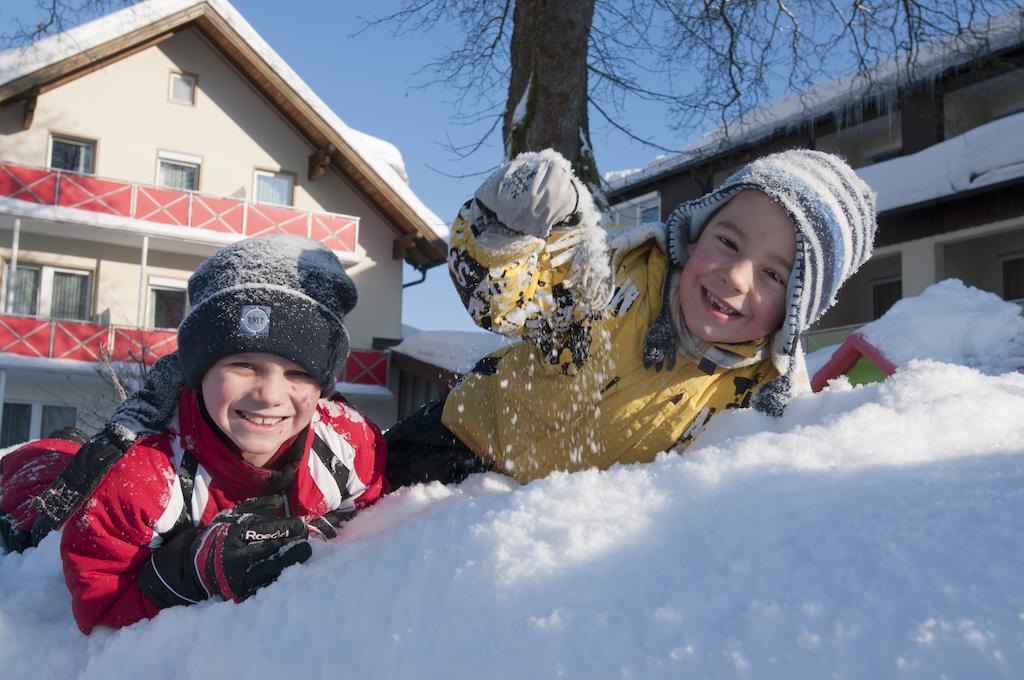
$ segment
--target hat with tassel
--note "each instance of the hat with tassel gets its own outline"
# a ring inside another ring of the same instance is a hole
[[[687,260],[686,247],[697,240],[712,215],[738,193],[747,189],[756,189],[766,194],[784,209],[790,218],[796,234],[796,256],[788,285],[784,318],[781,326],[772,339],[771,352],[773,362],[780,376],[762,386],[753,399],[754,408],[773,415],[780,416],[786,404],[797,393],[809,390],[809,381],[799,337],[831,307],[841,286],[871,255],[877,226],[874,191],[839,156],[818,151],[798,149],[765,156],[741,168],[716,189],[698,199],[681,204],[670,215],[666,224],[667,249],[671,266],[681,269]],[[648,332],[644,349],[645,364],[661,364],[656,360],[674,351],[678,340],[674,329],[666,325],[667,316],[665,310]],[[672,277],[666,276],[666,287]]]

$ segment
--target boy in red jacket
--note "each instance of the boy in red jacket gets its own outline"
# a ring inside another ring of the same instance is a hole
[[[37,504],[45,515],[63,502],[63,511],[76,507],[65,524],[60,550],[76,623],[86,634],[99,624],[118,628],[155,615],[164,607],[197,603],[215,596],[239,602],[276,579],[285,568],[310,557],[309,534],[334,537],[336,525],[383,494],[386,451],[380,431],[332,391],[350,345],[342,320],[356,303],[356,288],[333,253],[315,241],[287,236],[243,240],[220,250],[200,266],[188,282],[191,310],[178,331],[178,356],[163,360],[148,380],[146,390],[162,392],[160,400],[136,395],[126,403],[110,425],[78,454]],[[31,463],[25,449],[34,449],[40,462],[57,447],[52,440],[44,440],[12,454],[18,469],[3,468],[3,511],[18,511],[8,496]],[[177,406],[166,419],[144,414],[146,422],[170,422],[163,431],[137,440],[128,414],[155,401]],[[5,535],[28,535],[25,517],[20,527],[11,523]]]

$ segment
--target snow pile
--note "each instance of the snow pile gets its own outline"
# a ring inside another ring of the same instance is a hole
[[[877,191],[879,211],[915,204],[956,193],[984,187],[1024,176],[1024,111],[989,123],[911,155],[860,168],[856,173]]]
[[[37,549],[0,558],[0,658],[5,659],[4,678],[131,678],[333,676],[340,673],[379,677],[631,677],[772,678],[885,677],[1016,678],[1024,666],[1024,424],[1024,374],[991,375],[963,365],[913,360],[883,383],[854,388],[841,378],[828,391],[795,399],[781,420],[746,410],[719,415],[685,456],[666,454],[651,464],[555,475],[522,487],[497,474],[475,476],[459,487],[425,485],[399,491],[355,518],[333,544],[316,543],[312,559],[242,605],[216,602],[171,609],[122,631],[80,636],[72,622],[54,535]],[[986,296],[946,281],[903,307],[946,309],[946,324],[916,329],[897,306],[876,328],[878,340],[948,341],[947,361],[996,366],[979,355],[1000,346],[1019,323]]]
[[[391,350],[458,374],[465,374],[474,366],[478,359],[491,353],[511,341],[497,334],[467,331],[423,331],[410,336]]]
[[[915,359],[927,359],[970,366],[992,375],[1013,371],[1024,365],[1024,321],[1019,304],[1004,301],[995,294],[966,286],[958,279],[948,279],[931,286],[918,296],[900,300],[881,318],[862,327],[859,332],[893,364],[903,367]]]
[[[460,487],[422,486],[400,491],[356,518],[333,544],[315,544],[313,558],[241,606],[218,602],[171,609],[125,630],[81,637],[73,625],[58,563],[56,536],[26,554],[0,557],[0,656],[5,659],[5,678],[33,678],[328,677],[340,673],[376,677],[629,677],[774,678],[885,677],[1014,678],[1024,666],[1024,531],[1024,375],[988,376],[967,367],[915,361],[887,382],[854,389],[842,383],[819,395],[798,398],[780,421],[749,411],[723,413],[686,456],[665,455],[653,464],[553,476],[521,488],[500,475],[475,476]]]

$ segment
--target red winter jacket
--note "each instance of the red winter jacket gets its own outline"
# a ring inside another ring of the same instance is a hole
[[[155,615],[159,609],[145,598],[136,583],[136,575],[146,561],[181,522],[204,526],[219,512],[252,497],[281,493],[288,514],[310,520],[334,511],[352,510],[375,502],[385,491],[386,446],[379,429],[339,397],[321,399],[309,428],[282,446],[279,461],[298,460],[293,472],[255,468],[233,453],[203,417],[194,393],[186,387],[181,396],[177,415],[165,433],[138,440],[112,468],[90,498],[64,525],[61,548],[66,583],[72,595],[73,614],[80,629],[87,634],[98,624],[118,628]],[[194,482],[189,498],[185,497],[178,476],[183,467]]]

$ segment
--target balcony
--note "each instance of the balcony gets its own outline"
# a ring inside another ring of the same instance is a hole
[[[195,192],[164,188],[60,170],[37,168],[0,161],[0,196],[37,204],[55,206],[118,216],[158,224],[244,236],[261,236],[276,233],[288,233],[308,237],[319,241],[336,252],[354,255],[356,251],[359,219],[352,216],[323,212],[298,210],[290,207],[255,203],[235,198],[212,196]]]
[[[0,353],[8,353],[36,359],[63,359],[98,363],[106,353],[111,361],[151,364],[157,359],[177,349],[177,333],[173,330],[156,330],[131,327],[102,325],[85,322],[2,314],[0,318]],[[387,352],[367,350],[352,350],[338,380],[352,385],[387,387],[389,356]]]

